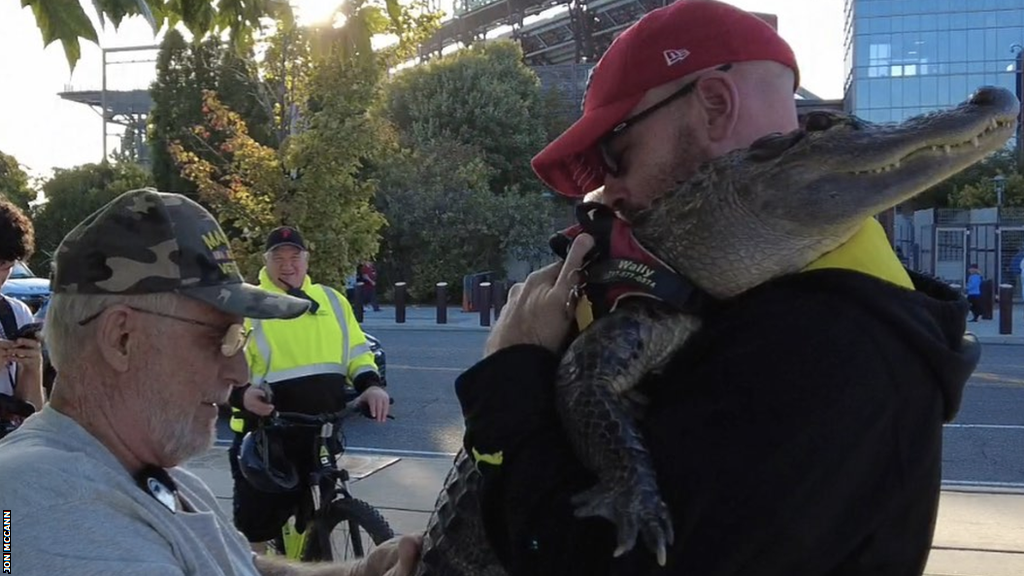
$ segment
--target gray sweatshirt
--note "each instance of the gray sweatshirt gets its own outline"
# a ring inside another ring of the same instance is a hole
[[[109,450],[74,421],[48,405],[0,443],[0,505],[4,512],[4,563],[9,561],[10,573],[22,576],[76,575],[173,576],[188,575],[217,576],[255,576],[257,572],[249,546],[218,505],[210,489],[195,476],[179,467],[169,471],[177,486],[180,498],[195,512],[172,511],[140,487]]]

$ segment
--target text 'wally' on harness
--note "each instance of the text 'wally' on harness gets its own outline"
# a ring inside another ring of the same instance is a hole
[[[549,246],[555,254],[564,259],[573,240],[581,233],[587,233],[595,239],[595,246],[587,255],[581,270],[582,278],[577,288],[582,290],[591,304],[595,318],[613,311],[621,299],[634,296],[653,298],[671,305],[684,312],[696,314],[709,297],[637,241],[628,222],[618,217],[612,208],[597,202],[584,202],[577,206],[575,212],[578,223],[553,235],[549,241]]]

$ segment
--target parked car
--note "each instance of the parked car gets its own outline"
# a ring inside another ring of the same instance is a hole
[[[29,267],[21,261],[16,261],[8,279],[0,289],[0,293],[23,302],[35,313],[48,301],[51,292],[49,279],[35,275]]]

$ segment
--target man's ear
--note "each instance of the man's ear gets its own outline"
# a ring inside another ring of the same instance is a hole
[[[119,372],[126,372],[130,364],[129,359],[134,337],[135,328],[132,316],[127,308],[117,306],[113,306],[97,318],[96,343],[99,353],[110,367]]]
[[[703,110],[708,138],[712,142],[719,142],[727,139],[731,136],[739,115],[739,92],[735,84],[723,73],[712,73],[706,77],[701,79],[697,84],[696,95],[699,104]]]

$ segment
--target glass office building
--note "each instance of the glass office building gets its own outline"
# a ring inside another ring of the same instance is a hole
[[[1024,43],[1024,0],[846,0],[845,59],[845,106],[847,110],[869,121],[900,121],[915,114],[952,106],[964,100],[980,85],[997,85],[1016,91],[1021,60],[1020,52]]]

